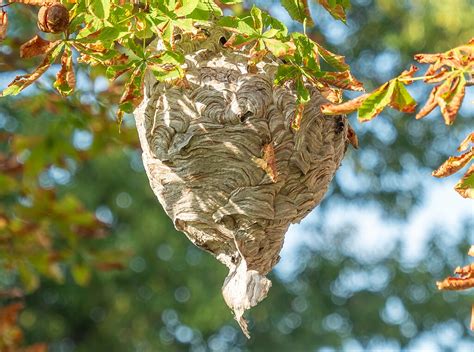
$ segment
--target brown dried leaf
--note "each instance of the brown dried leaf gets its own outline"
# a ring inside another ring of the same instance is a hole
[[[471,264],[463,267],[457,267],[455,270],[455,274],[459,275],[460,278],[473,278],[474,276],[474,263]]]
[[[45,54],[46,56],[38,67],[31,73],[23,75],[17,76],[0,95],[0,96],[15,95],[33,83],[44,73],[48,70],[51,65],[56,59],[59,54],[62,48],[61,41],[58,40],[52,44]]]
[[[321,95],[332,103],[334,104],[338,104],[342,102],[342,94],[343,90],[341,89],[326,86],[319,88]]]
[[[2,9],[0,13],[0,41],[2,41],[6,36],[7,31],[8,27],[8,17],[7,12],[6,12]]]
[[[436,97],[438,95],[438,91],[440,86],[435,86],[432,90],[428,99],[425,104],[415,117],[417,119],[421,119],[426,116],[433,111],[436,107],[437,106]]]
[[[364,94],[356,98],[348,101],[341,104],[335,104],[331,103],[323,104],[321,107],[321,111],[325,114],[333,115],[344,114],[348,114],[358,109],[369,95],[370,94]]]
[[[305,105],[304,103],[299,103],[296,108],[295,115],[292,121],[291,125],[294,130],[298,130],[300,126],[303,116]]]
[[[462,152],[466,150],[472,142],[474,145],[474,132],[471,132],[461,143],[457,150],[460,152]]]
[[[455,121],[458,111],[464,98],[465,92],[466,81],[462,72],[456,75],[452,75],[441,84],[433,88],[427,101],[422,109],[416,114],[416,119],[421,119],[427,115],[437,106],[439,106],[446,124],[449,125]]]
[[[363,84],[355,78],[349,70],[339,72],[325,72],[323,77],[318,78],[318,82],[319,81],[323,82],[335,87],[347,90],[364,91]]]
[[[36,344],[29,346],[26,348],[21,351],[23,352],[47,352],[48,348],[47,344],[43,343],[36,343]]]
[[[427,63],[431,64],[436,62],[439,58],[441,54],[416,54],[414,57],[414,59],[420,63]]]
[[[474,157],[474,148],[472,148],[469,151],[459,156],[452,156],[447,159],[438,169],[432,172],[432,175],[440,178],[449,176],[457,172],[469,163]]]
[[[418,62],[431,64],[428,68],[425,74],[426,77],[437,75],[437,71],[447,67],[453,70],[461,70],[471,67],[474,61],[474,45],[471,41],[466,45],[459,46],[443,53],[431,54],[418,54],[414,57]]]
[[[16,302],[18,303],[13,303],[1,308],[0,309],[0,326],[16,324],[19,312],[23,309],[24,305],[22,303]]]
[[[28,58],[40,55],[45,54],[47,51],[54,43],[44,39],[37,35],[25,43],[21,45],[20,50],[20,58]]]
[[[72,53],[70,48],[66,48],[63,53],[61,60],[61,67],[57,74],[57,78],[55,82],[54,81],[54,86],[58,91],[61,95],[66,96],[72,93],[75,87],[76,81],[75,76],[72,59]]]
[[[23,309],[23,303],[13,303],[6,306],[0,308],[0,348],[4,345],[2,342],[6,341],[5,346],[8,350],[6,351],[15,351],[18,346],[21,343],[23,336],[21,329],[17,325],[18,316],[19,312]]]
[[[349,125],[348,124],[347,136],[348,137],[346,137],[350,144],[356,149],[358,149],[359,145],[358,138],[355,132],[351,126]]]
[[[398,79],[403,81],[406,85],[413,83],[413,81],[411,80],[406,80],[409,78],[413,78],[414,74],[418,71],[418,67],[411,65],[409,69],[404,71],[399,75]]]
[[[274,154],[274,149],[272,143],[270,143],[263,146],[263,158],[252,157],[252,161],[255,163],[266,172],[273,182],[277,182],[278,172],[277,172],[275,155]]]
[[[7,2],[12,3],[20,3],[28,5],[39,6],[50,5],[61,2],[58,0],[10,0]]]
[[[439,290],[463,290],[467,289],[474,288],[474,278],[465,279],[453,277],[449,277],[441,281],[436,283]]]
[[[474,304],[472,305],[471,318],[470,329],[474,331]]]
[[[456,117],[465,95],[465,89],[466,81],[463,74],[455,77],[452,84],[449,94],[446,98],[441,97],[437,104],[439,105],[446,124],[451,125],[455,121]]]

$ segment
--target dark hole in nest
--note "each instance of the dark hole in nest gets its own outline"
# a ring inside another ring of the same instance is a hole
[[[336,126],[336,133],[341,133],[344,129],[345,125],[343,116],[339,115],[338,117],[337,115]]]
[[[220,37],[219,41],[221,45],[225,45],[227,41],[227,40],[226,38],[222,36],[223,37]]]
[[[249,117],[250,117],[254,114],[250,111],[247,111],[247,112],[240,116],[240,121],[243,123],[247,121]]]

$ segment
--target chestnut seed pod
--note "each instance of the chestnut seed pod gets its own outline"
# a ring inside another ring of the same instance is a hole
[[[69,21],[69,13],[66,7],[61,4],[54,4],[49,6],[42,6],[38,13],[38,27],[41,31],[49,33],[59,33],[64,31],[68,27]]]

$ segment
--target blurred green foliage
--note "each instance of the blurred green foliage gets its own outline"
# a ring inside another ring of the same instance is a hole
[[[350,227],[329,228],[328,224],[344,224],[349,220],[336,218],[330,207],[353,203],[368,209],[374,204],[385,212],[387,221],[404,222],[423,198],[430,184],[425,178],[457,145],[464,136],[469,123],[469,109],[463,110],[455,125],[447,128],[438,116],[422,121],[388,111],[367,125],[353,124],[359,136],[362,150],[350,153],[319,213],[326,221],[307,224],[314,237],[314,246],[302,247],[295,255],[297,264],[290,276],[274,275],[269,297],[250,313],[252,340],[246,340],[238,329],[219,291],[226,270],[214,259],[191,245],[183,235],[175,231],[151,191],[141,163],[139,147],[132,117],[126,116],[120,134],[114,118],[121,85],[107,85],[103,70],[85,65],[78,67],[78,91],[65,100],[51,90],[52,77],[44,77],[38,86],[28,88],[23,95],[0,100],[0,298],[3,305],[17,300],[24,294],[25,307],[19,319],[28,343],[47,342],[51,351],[258,351],[359,350],[397,349],[472,350],[468,321],[471,298],[466,294],[437,292],[434,283],[462,263],[472,238],[473,219],[467,219],[456,240],[447,240],[448,229],[435,227],[419,261],[413,263],[404,261],[402,244],[398,242],[377,256],[357,255],[350,249],[355,230]],[[443,51],[467,41],[471,35],[474,4],[472,0],[420,1],[353,0],[345,26],[317,8],[312,9],[317,26],[309,30],[313,36],[347,58],[357,78],[374,87],[407,67],[415,53]],[[12,78],[11,71],[32,66],[17,58],[19,45],[34,32],[34,12],[22,9],[10,12],[14,30],[0,47],[0,68],[7,66],[10,72],[0,72],[0,82],[4,85]],[[421,86],[414,86],[413,93],[421,98],[427,94]],[[20,285],[24,292],[12,291]]]

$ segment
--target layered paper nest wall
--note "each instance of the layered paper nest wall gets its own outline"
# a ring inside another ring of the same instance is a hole
[[[145,80],[145,99],[135,112],[136,122],[143,151],[143,161],[152,189],[177,229],[185,233],[195,245],[211,253],[230,269],[223,286],[223,295],[244,332],[248,335],[247,325],[242,316],[245,310],[255,305],[267,296],[271,283],[265,276],[278,262],[285,234],[290,224],[298,222],[320,203],[343,157],[346,147],[347,122],[344,117],[324,116],[318,107],[326,101],[316,89],[311,89],[311,100],[305,107],[300,129],[296,131],[290,127],[295,116],[296,98],[291,82],[279,87],[272,84],[278,63],[276,58],[268,56],[248,73],[248,49],[237,51],[222,46],[228,36],[223,30],[215,29],[209,31],[206,39],[196,40],[183,37],[176,47],[186,56],[186,79],[179,84],[157,82],[150,73]]]

